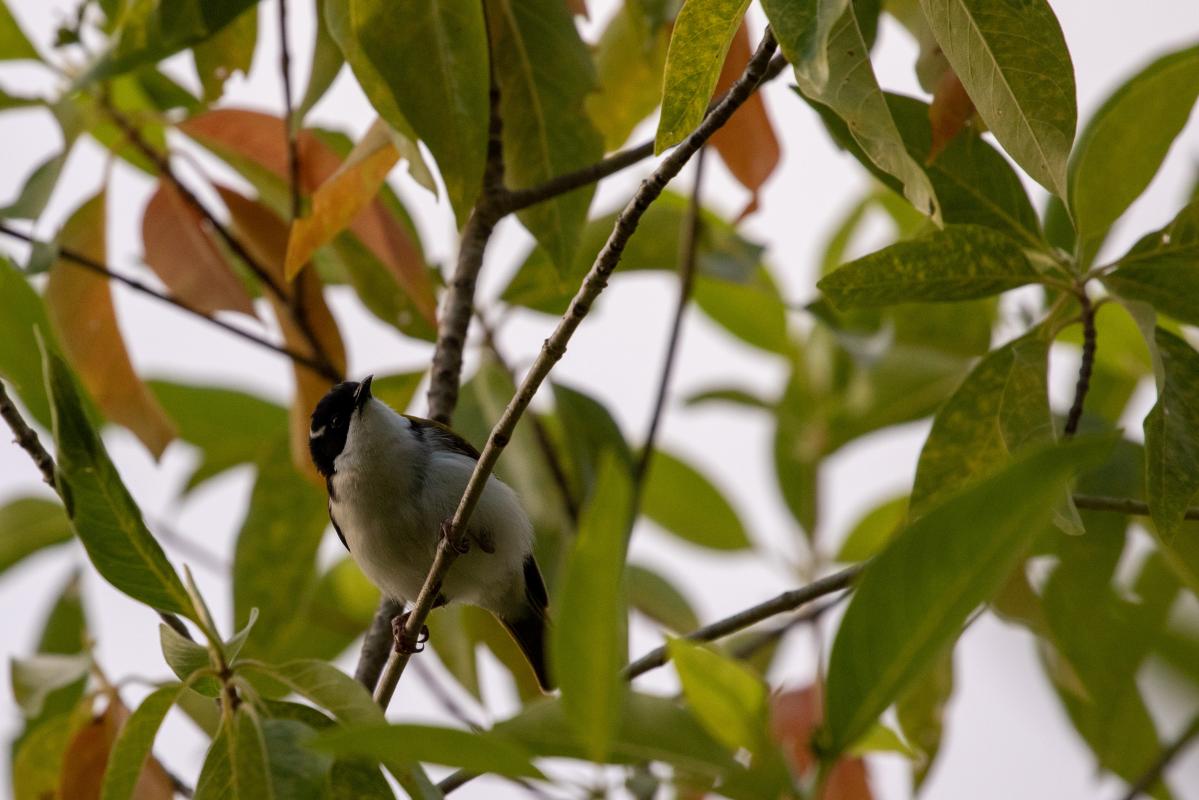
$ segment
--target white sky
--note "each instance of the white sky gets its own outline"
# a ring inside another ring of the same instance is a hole
[[[705,620],[723,616],[802,582],[789,565],[799,557],[798,534],[775,487],[771,464],[771,425],[764,416],[717,407],[681,409],[678,399],[703,386],[738,383],[773,395],[786,377],[780,362],[738,344],[693,312],[688,315],[671,408],[659,441],[704,467],[734,500],[762,553],[740,556],[705,553],[670,539],[645,522],[637,531],[632,557],[677,578]],[[1039,667],[1032,637],[986,616],[967,632],[956,652],[958,688],[950,708],[946,742],[923,796],[930,798],[1084,798],[1117,796],[1119,783],[1099,776],[1093,758],[1074,732]],[[768,245],[766,258],[790,299],[802,302],[814,297],[813,275],[830,226],[869,186],[861,167],[832,147],[814,116],[779,79],[764,91],[783,144],[783,163],[763,194],[762,210],[745,223],[744,233]],[[635,443],[644,433],[675,289],[668,274],[642,274],[617,278],[579,331],[554,376],[603,398]],[[1085,121],[1115,84],[1160,53],[1199,41],[1199,7],[1191,0],[1058,0],[1054,3],[1076,66],[1081,119]],[[291,389],[287,363],[119,287],[116,294],[123,331],[142,375],[203,380],[245,388],[282,401]],[[180,506],[174,502],[194,453],[174,444],[157,466],[130,434],[114,430],[104,437],[131,490],[150,520],[165,520],[181,535],[229,559],[251,483],[248,467],[224,476]],[[824,472],[822,537],[830,551],[861,511],[908,488],[927,423],[898,427],[856,442],[830,459]],[[88,572],[84,587],[101,663],[111,676],[169,677],[159,651],[156,617]],[[0,579],[0,648],[6,685],[8,658],[29,653],[54,592],[74,566],[85,561],[80,547],[73,545],[28,561]],[[428,361],[430,347],[404,339],[366,313],[348,291],[337,289],[332,303],[348,342],[351,375],[419,368]],[[1110,245],[1114,251],[1168,220],[1199,171],[1199,129],[1192,123],[1176,144],[1159,177],[1125,218]],[[57,149],[57,131],[44,113],[19,111],[0,115],[0,202],[14,195],[29,169]],[[130,272],[140,263],[139,220],[151,183],[130,168],[118,164],[112,176],[109,263]],[[275,2],[263,0],[258,54],[249,80],[231,80],[225,103],[279,111]],[[105,161],[99,148],[86,141],[78,146],[38,233],[48,239],[66,213],[101,184]],[[429,257],[444,264],[454,250],[452,223],[444,202],[436,207],[405,175],[392,178],[416,216]],[[876,69],[885,87],[915,94],[913,42],[895,25],[885,21],[875,56]],[[362,133],[374,115],[345,72],[309,120]],[[158,740],[158,752],[172,769],[193,782],[203,756],[204,742],[187,721],[173,713]],[[480,298],[495,297],[528,246],[528,236],[509,220],[494,238],[480,286]],[[502,334],[502,346],[516,364],[527,365],[554,322],[548,317],[517,312]],[[0,501],[45,490],[25,454],[0,436]],[[75,3],[8,0],[30,37],[44,46]],[[814,661],[811,637],[798,633],[777,665],[771,680],[797,686],[811,677]],[[290,16],[295,81],[301,89],[306,81],[312,24],[310,4],[296,2]],[[1149,700],[1166,739],[1190,717],[1199,697],[1157,692]],[[446,719],[418,681],[410,678],[399,689],[392,717]],[[907,798],[907,767],[895,757],[878,757],[870,766],[879,798]],[[729,214],[741,209],[745,194],[711,158],[707,202]],[[651,167],[645,163],[600,188],[594,207],[605,211],[620,202]],[[0,86],[11,91],[48,91],[44,75],[28,67],[0,66]],[[1198,748],[1171,772],[1179,797],[1199,798]],[[229,589],[216,575],[201,569],[196,574],[218,619],[229,619]],[[492,713],[501,717],[516,708],[504,680],[492,669],[485,686]],[[1055,403],[1066,405],[1076,359],[1060,352],[1053,366]],[[457,797],[522,796],[500,781],[478,780]],[[5,738],[18,727],[17,711],[5,690],[0,711]],[[638,654],[658,642],[650,627],[634,627],[631,651]],[[1126,421],[1135,434],[1153,396],[1143,390]],[[664,690],[674,687],[670,670],[660,670],[638,685]],[[168,61],[171,74],[194,86],[188,58]],[[591,0],[593,20],[604,21],[616,5]],[[131,684],[125,699],[134,704],[146,689]],[[333,537],[326,537],[326,556],[340,548]],[[167,546],[177,564],[185,556]],[[341,665],[352,671],[353,653]],[[653,131],[644,125],[635,141]]]

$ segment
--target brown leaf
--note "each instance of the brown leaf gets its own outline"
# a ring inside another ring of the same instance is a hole
[[[712,136],[711,141],[725,164],[736,180],[752,193],[752,200],[737,218],[742,218],[757,209],[759,191],[777,167],[780,156],[779,144],[760,92],[756,92],[735,112],[729,121]],[[752,55],[752,51],[747,27],[743,22],[731,44],[715,89],[714,98],[727,91],[742,73]]]
[[[101,790],[110,752],[118,734],[130,715],[129,710],[115,693],[109,695],[107,708],[73,735],[64,755],[58,795],[65,800],[98,800]],[[173,783],[159,762],[151,756],[144,765],[133,794],[134,800],[169,800],[174,797]]]
[[[804,776],[816,766],[816,759],[810,747],[811,739],[823,718],[821,694],[816,685],[782,692],[772,696],[771,719],[772,735],[782,748],[797,776]],[[821,800],[873,800],[864,761],[860,758],[841,758],[826,778]]]
[[[133,368],[119,328],[108,279],[60,258],[52,264],[45,294],[49,314],[67,357],[96,403],[107,418],[130,429],[158,459],[176,434],[173,425]],[[106,193],[101,192],[81,206],[65,224],[57,239],[60,245],[103,263],[106,259]]]
[[[566,6],[573,16],[580,16],[585,19],[589,19],[589,12],[586,0],[566,0]]]
[[[939,79],[929,110],[929,116],[932,132],[931,146],[927,161],[931,163],[943,150],[967,125],[975,115],[975,107],[957,75],[951,69],[947,69]]]
[[[294,309],[303,314],[325,354],[337,371],[344,374],[346,370],[345,347],[338,327],[325,301],[322,286],[314,268],[304,268],[289,287],[293,295],[298,292],[299,300],[283,302],[271,295],[270,300],[287,346],[310,357],[317,355],[311,343],[294,321]],[[223,186],[216,186],[230,213],[234,232],[253,256],[274,276],[282,275],[288,240],[288,229],[283,220],[265,206]],[[308,436],[310,416],[317,403],[331,388],[333,382],[305,365],[292,364],[296,389],[289,413],[291,450],[293,463],[300,472],[317,482],[323,484],[312,465],[308,449]]]
[[[280,118],[259,112],[240,109],[216,109],[199,115],[179,124],[181,130],[219,155],[247,159],[281,178],[289,175],[285,122]],[[353,219],[349,227],[378,260],[388,268],[425,318],[435,326],[436,300],[432,283],[419,250],[405,226],[377,198],[364,206]],[[296,138],[300,163],[300,184],[305,193],[312,194],[340,168],[342,160],[311,131],[301,130]]]
[[[208,313],[224,310],[239,311],[248,315],[254,315],[252,303],[244,287],[232,271],[222,252],[204,226],[203,218],[185,199],[170,181],[161,180],[145,209],[142,222],[142,233],[145,261],[175,296],[198,309]]]

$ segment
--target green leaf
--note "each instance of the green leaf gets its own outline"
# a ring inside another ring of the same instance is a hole
[[[602,136],[605,150],[614,150],[626,141],[636,126],[656,108],[660,101],[662,79],[671,32],[663,26],[648,34],[640,18],[635,3],[624,3],[610,21],[596,44],[594,56],[598,90],[586,97],[585,106],[591,120]]]
[[[108,582],[131,597],[158,610],[177,613],[195,619],[195,613],[183,584],[158,543],[146,528],[139,509],[122,482],[99,437],[87,417],[73,376],[64,361],[39,339],[46,378],[46,388],[52,407],[54,439],[56,448],[58,489],[76,535],[82,541],[92,563]]]
[[[437,332],[417,307],[410,295],[401,287],[392,271],[359,239],[348,230],[336,237],[330,245],[319,253],[341,269],[365,307],[382,321],[411,337],[434,341]],[[385,185],[384,196],[388,190]]]
[[[195,800],[220,800],[224,798],[254,798],[258,800],[273,800],[275,795],[271,784],[266,747],[260,720],[252,708],[243,703],[236,710],[231,718],[226,718],[218,734],[209,749],[195,789]]]
[[[257,0],[171,0],[171,3],[139,2],[131,5],[122,17],[110,47],[76,83],[86,85],[95,81],[114,77],[143,65],[157,62],[185,48],[199,44],[216,35],[248,9],[256,5]]]
[[[170,684],[157,689],[147,696],[126,721],[113,744],[103,778],[100,800],[128,800],[132,798],[143,767],[151,755],[154,741],[165,717],[185,688],[183,684]]]
[[[876,307],[905,302],[952,301],[982,298],[1037,281],[1039,275],[1016,242],[998,231],[975,225],[953,225],[909,241],[900,242],[845,265],[818,282],[818,286],[838,308]]]
[[[269,665],[254,661],[245,661],[238,665],[239,674],[257,674],[276,682],[327,710],[337,719],[347,725],[365,725],[383,721],[382,712],[362,685],[330,664],[315,660],[300,660],[278,665]]]
[[[25,558],[43,549],[70,540],[73,536],[68,519],[59,503],[35,497],[15,498],[0,508],[0,574]]]
[[[1191,301],[1199,290],[1199,202],[1193,202],[1183,208],[1166,227],[1142,237],[1117,263],[1117,268],[1102,279],[1105,286],[1123,298],[1148,302],[1157,310],[1187,324],[1199,324],[1199,311]]]
[[[557,615],[551,634],[553,675],[561,688],[563,706],[578,737],[591,759],[601,761],[609,750],[620,721],[625,688],[620,671],[627,661],[627,642],[624,577],[624,565],[631,520],[631,487],[627,472],[616,456],[609,451],[600,460],[595,489],[580,518],[578,536],[558,588]]]
[[[258,36],[258,6],[254,3],[214,36],[196,45],[192,50],[194,65],[202,87],[205,101],[211,102],[219,99],[223,93],[225,83],[236,71],[248,76],[253,62]]]
[[[1069,170],[1069,201],[1079,238],[1083,267],[1089,262],[1102,243],[1110,227],[1145,189],[1156,174],[1173,142],[1185,125],[1199,94],[1199,45],[1160,57],[1125,82],[1106,100],[1080,136]]]
[[[959,388],[938,412],[919,458],[910,503],[911,518],[920,517],[962,487],[1002,466],[1022,448],[1036,442],[1053,441],[1054,432],[1048,397],[1047,381],[1049,338],[1045,329],[1037,328],[1029,333],[994,351],[977,364]]]
[[[0,2],[0,61],[13,60],[41,60],[41,58],[22,30],[5,2]]]
[[[698,718],[712,736],[733,750],[743,748],[755,753],[764,752],[769,746],[768,723],[768,689],[761,677],[741,663],[729,659],[702,645],[678,638],[668,641],[668,651],[678,673],[685,698]]]
[[[954,688],[954,674],[952,653],[946,653],[918,678],[896,704],[896,716],[904,735],[919,751],[919,758],[915,766],[913,777],[914,788],[918,790],[927,778],[941,746],[946,708]]]
[[[308,82],[302,98],[295,110],[296,123],[300,125],[308,113],[323,97],[338,75],[345,61],[337,44],[330,31],[325,10],[326,0],[315,0],[315,26],[312,61]]]
[[[552,383],[556,415],[561,422],[568,449],[567,469],[573,480],[575,497],[586,498],[595,492],[605,453],[615,454],[618,463],[627,474],[631,474],[633,458],[618,424],[604,405],[589,395],[561,384]]]
[[[712,278],[701,275],[696,278],[692,291],[696,305],[711,319],[744,342],[767,351],[786,355],[791,349],[787,325],[787,309],[772,276],[764,266],[759,266],[751,282],[742,283]]]
[[[14,800],[42,800],[47,797],[54,797],[59,787],[61,767],[67,747],[76,728],[82,721],[78,712],[66,711],[46,721],[19,744],[12,762],[12,779]]]
[[[870,63],[869,54],[852,4],[847,7],[828,34],[828,80],[819,83],[797,70],[796,77],[800,89],[807,98],[827,107],[847,124],[852,137],[872,162],[884,172],[897,178],[903,186],[904,194],[916,209],[936,220],[940,220],[940,210],[934,190],[922,168],[909,154]]]
[[[909,500],[908,496],[900,496],[881,503],[862,516],[854,525],[846,536],[836,557],[837,562],[855,562],[866,561],[878,553],[895,534],[903,528],[907,515]]]
[[[491,773],[513,777],[542,778],[541,772],[531,763],[531,754],[516,742],[488,731],[472,732],[428,725],[406,724],[393,725],[365,724],[348,728],[323,732],[307,743],[312,749],[340,756],[367,758],[382,761],[403,760],[441,764],[477,773]]]
[[[662,109],[655,139],[655,155],[682,141],[702,120],[709,104],[728,50],[748,5],[748,0],[687,0],[676,17],[671,36],[663,78]]]
[[[1155,332],[1155,344],[1162,363],[1157,402],[1144,420],[1146,455],[1146,478],[1147,498],[1154,523],[1162,537],[1170,539],[1182,523],[1186,510],[1199,488],[1199,354],[1180,338],[1158,327]]]
[[[970,613],[998,590],[1040,526],[1048,521],[1070,476],[1077,467],[1099,462],[1111,447],[1108,441],[1084,441],[1038,450],[954,496],[910,525],[872,561],[861,577],[832,647],[827,688],[828,715],[822,743],[828,754],[845,752],[875,721],[954,640]]]
[[[584,98],[595,86],[596,78],[587,47],[580,38],[566,4],[557,0],[486,0],[486,16],[489,27],[494,78],[500,89],[505,184],[515,189],[527,188],[596,162],[604,151],[600,136],[584,112]],[[561,274],[571,268],[595,184],[590,185],[518,212],[521,222],[548,253]]]
[[[314,730],[304,723],[290,719],[264,719],[262,725],[272,786],[277,797],[292,800],[323,800],[327,799],[333,759],[323,754],[314,753],[303,745],[314,735]]]
[[[1067,162],[1074,136],[1077,117],[1074,71],[1059,22],[1046,0],[1025,0],[1016,4],[999,0],[921,0],[920,4],[938,44],[975,105],[976,110],[1004,148],[1031,177],[1059,197],[1067,197]]]
[[[34,331],[38,332],[48,341],[55,341],[42,300],[15,264],[6,257],[0,255],[0,375],[7,381],[33,417],[44,427],[49,428],[51,423],[50,408],[42,375],[42,366]]]
[[[406,134],[411,130],[427,146],[437,162],[459,225],[464,223],[482,184],[487,145],[489,112],[488,45],[482,3],[445,3],[434,0],[418,0],[407,5],[404,14],[397,14],[391,4],[382,0],[326,0],[326,18],[330,31],[376,109],[392,127]]]
[[[255,656],[274,653],[288,624],[295,615],[295,601],[315,579],[316,552],[328,523],[326,500],[323,493],[297,473],[287,454],[286,445],[281,443],[273,452],[275,457],[261,462],[246,518],[238,535],[233,564],[234,625],[244,626],[253,608],[258,608],[262,621],[259,634],[250,641],[247,652]]]
[[[629,564],[627,568],[629,605],[652,620],[677,633],[688,633],[699,627],[699,620],[689,601],[678,588],[663,576],[650,568]]]
[[[829,37],[834,25],[843,16],[849,0],[764,0],[762,6],[782,51],[797,72],[802,72],[813,87],[820,88],[825,86],[829,80]]]
[[[12,202],[0,209],[0,218],[7,218],[36,220],[41,216],[50,199],[57,182],[70,153],[70,143],[64,145],[64,149],[50,156],[33,170]]]
[[[369,627],[379,602],[380,592],[363,574],[350,557],[343,557],[327,569],[298,602],[296,612],[284,631],[279,634],[276,649],[277,657],[282,660],[311,658],[334,660]],[[439,638],[438,649],[443,644]]]
[[[738,514],[720,490],[700,472],[679,458],[665,451],[658,450],[652,455],[649,471],[644,483],[641,505],[643,513],[666,530],[684,540],[703,547],[720,550],[738,550],[750,548],[751,544]]]
[[[13,696],[25,717],[32,718],[41,714],[44,702],[50,693],[74,683],[82,677],[86,676],[91,662],[90,655],[65,655],[44,653],[21,659],[10,659],[10,677]]]
[[[212,668],[209,652],[206,647],[182,635],[166,624],[159,624],[160,644],[164,659],[174,674],[182,681],[188,681],[191,689],[209,697],[216,697],[219,692],[219,684],[214,677],[193,677],[198,670]]]

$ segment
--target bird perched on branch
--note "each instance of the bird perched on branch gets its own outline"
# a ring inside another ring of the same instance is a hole
[[[338,535],[363,573],[385,594],[401,601],[415,601],[427,576],[446,522],[452,517],[480,455],[467,441],[439,423],[398,413],[371,395],[371,375],[361,382],[340,382],[319,402],[310,420],[310,454],[317,469],[326,479],[331,520]],[[548,597],[542,576],[532,553],[533,528],[514,491],[495,476],[490,476],[463,538],[470,549],[455,561],[445,577],[436,605],[459,602],[481,606],[494,614],[510,632],[532,666],[543,689],[551,687],[546,661]],[[392,620],[397,650],[415,652],[423,641],[408,643],[400,636],[407,613]]]

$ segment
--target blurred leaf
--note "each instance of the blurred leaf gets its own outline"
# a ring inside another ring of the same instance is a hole
[[[42,354],[47,387],[53,410],[58,489],[75,533],[79,537],[98,572],[117,589],[155,609],[195,618],[191,602],[177,574],[158,543],[146,528],[139,509],[123,484],[98,435],[86,417],[70,371],[62,359],[42,346]]]
[[[792,515],[809,538],[815,534],[818,516],[818,487],[819,467],[825,448],[825,431],[810,418],[816,402],[802,365],[796,365],[778,404],[773,444],[773,460],[776,480],[784,500]]]
[[[1117,263],[1117,268],[1102,278],[1104,285],[1121,297],[1148,302],[1157,310],[1188,324],[1199,324],[1199,313],[1189,299],[1199,292],[1199,201],[1186,205],[1166,227],[1142,237]]]
[[[619,726],[626,691],[620,671],[627,661],[627,621],[624,567],[630,523],[632,489],[625,466],[609,451],[600,460],[594,492],[581,514],[577,539],[558,589],[556,622],[552,630],[552,673],[561,688],[563,706],[576,735],[590,758],[601,761],[608,753]]]
[[[187,681],[190,689],[210,697],[216,697],[219,692],[219,684],[216,678],[211,676],[197,677],[193,675],[199,670],[212,668],[208,648],[184,636],[166,624],[159,624],[159,640],[164,659],[171,670],[181,681]]]
[[[631,474],[633,458],[618,424],[602,403],[585,393],[558,383],[552,383],[556,414],[561,423],[569,451],[566,467],[573,480],[575,497],[589,498],[595,490],[605,453],[612,453],[625,474]]]
[[[1193,46],[1158,58],[1122,84],[1096,112],[1081,135],[1069,167],[1068,200],[1079,235],[1081,266],[1086,266],[1102,244],[1110,227],[1145,189],[1156,174],[1173,142],[1184,126],[1199,95],[1199,47]]]
[[[688,599],[673,584],[657,571],[630,563],[627,567],[629,605],[650,619],[677,633],[688,633],[699,627],[699,620]]]
[[[872,561],[860,579],[833,646],[828,679],[829,714],[823,744],[828,753],[841,753],[862,735],[877,718],[956,637],[971,611],[997,591],[1031,540],[1039,524],[1047,521],[1075,467],[1099,461],[1111,447],[1107,441],[1084,441],[1038,450],[947,500],[908,527]],[[997,498],[1021,497],[1021,503],[1000,502]]]
[[[430,638],[437,656],[441,663],[462,687],[477,700],[482,700],[476,651],[478,643],[472,634],[464,617],[469,612],[463,604],[436,609],[429,615],[428,626],[431,633]]]
[[[280,644],[288,624],[296,613],[296,602],[314,579],[316,552],[328,523],[326,500],[322,493],[297,475],[278,449],[275,456],[260,463],[246,518],[238,535],[232,568],[234,625],[240,628],[250,619],[251,609],[257,607],[261,615],[259,632],[249,643],[248,654],[272,656]]]
[[[946,708],[954,688],[954,669],[952,653],[947,653],[928,668],[896,702],[896,716],[904,735],[919,751],[920,757],[915,767],[913,777],[913,788],[917,791],[922,787],[928,776],[939,751],[943,738]]]
[[[129,800],[133,798],[145,798],[145,792],[139,792],[139,776],[143,775],[146,765],[151,762],[153,743],[165,717],[184,688],[182,684],[170,684],[152,691],[128,718],[115,738],[103,777],[103,784],[99,795],[102,800]],[[173,789],[167,797],[174,794]]]
[[[20,27],[6,3],[0,2],[0,61],[15,60],[41,60],[41,58]]]
[[[812,86],[819,90],[825,87],[830,78],[829,53],[829,37],[834,26],[843,15],[849,0],[764,0],[763,9],[778,40],[780,48],[797,73],[802,73]]]
[[[639,20],[635,0],[624,3],[608,23],[596,45],[594,57],[598,88],[584,100],[587,113],[603,138],[605,151],[614,150],[624,143],[637,125],[659,105],[662,79],[671,31],[662,26],[650,34]]]
[[[62,117],[69,115],[78,117],[77,124],[99,144],[118,157],[150,176],[157,176],[158,171],[156,163],[144,153],[114,119],[109,107],[123,117],[138,133],[139,137],[157,153],[166,153],[166,135],[162,111],[155,98],[149,93],[137,74],[123,74],[107,82],[106,107],[95,93],[82,93],[65,98],[62,102],[71,106],[68,113],[56,109],[56,116]]]
[[[37,220],[46,208],[70,154],[72,142],[66,142],[62,150],[49,156],[29,174],[16,197],[7,205],[0,209],[0,218],[9,218]]]
[[[1174,536],[1192,499],[1199,490],[1199,355],[1182,339],[1159,328],[1155,330],[1155,344],[1162,363],[1157,402],[1144,420],[1147,498],[1154,522],[1160,535],[1168,540]]]
[[[307,85],[302,98],[295,110],[295,123],[300,126],[309,112],[323,97],[338,75],[344,62],[342,54],[330,31],[325,12],[326,0],[315,0],[314,42],[312,49],[312,64]]]
[[[179,709],[192,721],[203,736],[210,740],[217,736],[221,721],[221,709],[218,701],[214,698],[205,696],[189,689],[184,691],[178,696],[176,703]]]
[[[256,5],[256,0],[172,0],[172,3],[144,2],[132,4],[122,16],[110,46],[76,83],[82,85],[118,75],[143,65],[157,62],[183,49],[201,43],[217,34],[249,8]]]
[[[819,281],[818,286],[838,308],[873,307],[905,302],[953,301],[981,298],[1037,281],[1039,276],[1017,243],[1002,233],[977,225],[952,225],[910,241],[900,242],[845,265]]]
[[[374,378],[371,385],[371,391],[374,396],[394,409],[401,412],[409,408],[424,377],[426,371],[420,370],[410,372],[379,375]]]
[[[49,313],[65,352],[92,398],[108,418],[130,429],[157,459],[176,433],[171,422],[135,372],[121,335],[109,285],[105,278],[59,258],[51,268],[45,296]],[[57,239],[61,246],[103,263],[106,259],[106,195],[102,192],[81,205],[67,221]]]
[[[108,704],[104,712],[81,727],[74,733],[64,755],[59,787],[61,797],[83,800],[99,799],[114,742],[131,714],[114,692],[109,695]],[[137,800],[171,800],[174,796],[174,786],[169,776],[155,758],[151,758],[143,764],[137,764],[138,770],[130,776],[131,792],[128,796]]]
[[[278,636],[274,651],[278,659],[314,658],[332,660],[345,651],[369,626],[379,602],[379,591],[361,572],[351,559],[347,557],[339,560],[330,567],[313,583],[308,586],[303,597],[298,602],[292,618]],[[444,643],[439,638],[438,649]]]
[[[655,140],[655,155],[681,142],[703,119],[719,77],[721,68],[748,4],[748,0],[688,0],[681,8],[673,26],[662,85],[662,109]]]
[[[734,178],[752,194],[751,201],[739,216],[743,217],[757,208],[759,191],[776,169],[780,155],[779,144],[760,92],[754,92],[711,137],[711,142]],[[753,54],[746,25],[743,21],[732,41],[715,87],[716,97],[728,90],[744,70]]]
[[[58,791],[63,760],[67,746],[75,729],[90,717],[91,703],[82,703],[74,711],[68,710],[48,719],[16,746],[12,764],[12,783],[14,800],[43,800],[56,797]]]
[[[816,763],[811,746],[813,735],[823,718],[821,696],[823,691],[819,686],[812,685],[799,689],[792,689],[776,693],[771,698],[771,734],[787,757],[795,773],[800,776],[808,774]],[[874,796],[870,789],[863,760],[859,756],[838,759],[829,771],[820,800],[872,800]]]
[[[973,101],[981,117],[1005,149],[1032,178],[1060,197],[1067,197],[1067,162],[1074,136],[1077,115],[1073,66],[1057,19],[1047,2],[1036,0],[1015,5],[989,0],[921,0],[921,5],[939,45]]]
[[[257,674],[276,682],[327,710],[338,720],[344,724],[358,726],[367,725],[383,721],[382,710],[372,700],[369,692],[359,683],[330,664],[310,659],[294,661],[278,665],[269,665],[255,661],[242,662],[238,668],[239,674]]]
[[[20,270],[6,257],[0,255],[0,374],[10,385],[34,419],[44,427],[49,428],[51,423],[49,406],[42,376],[41,362],[35,337],[35,330],[48,342],[54,342],[52,331],[48,323],[44,304]]]
[[[742,283],[707,277],[702,275],[697,277],[693,289],[693,296],[697,306],[708,316],[727,331],[747,343],[773,353],[787,354],[791,348],[787,326],[787,310],[772,276],[765,267],[759,266],[750,281]]]
[[[22,560],[45,548],[73,539],[69,521],[61,505],[56,502],[35,497],[24,497],[14,499],[0,507],[0,574]]]
[[[324,731],[308,743],[312,749],[341,756],[352,756],[384,761],[399,759],[448,765],[477,773],[493,773],[506,776],[541,778],[541,773],[531,762],[531,754],[508,737],[502,737],[488,731],[472,732],[428,725],[404,724],[391,725],[377,724],[364,724],[349,728]]]
[[[900,496],[881,503],[860,517],[845,538],[835,560],[839,562],[859,562],[868,560],[878,553],[904,525],[906,519],[909,500],[908,496]]]
[[[487,41],[484,12],[480,3],[446,5],[432,0],[420,0],[409,5],[405,14],[397,16],[389,4],[380,0],[326,0],[326,20],[334,37],[375,109],[398,131],[414,131],[436,159],[459,225],[464,224],[482,183],[487,144],[489,119]],[[412,75],[421,75],[423,80],[413,81]]]
[[[755,754],[763,754],[768,747],[767,728],[767,688],[761,677],[742,664],[724,657],[705,646],[682,639],[675,638],[668,641],[668,652],[679,676],[684,696],[700,721],[712,736],[734,751],[743,748]]]
[[[515,685],[516,692],[522,702],[528,702],[542,697],[544,693],[541,689],[530,663],[512,637],[494,615],[478,607],[470,606],[462,606],[460,613],[459,620],[469,641],[485,645],[509,673]]]
[[[685,399],[686,406],[692,406],[715,402],[723,402],[752,409],[772,410],[773,404],[748,390],[734,387],[716,387],[696,392]]]
[[[853,6],[849,5],[828,33],[827,44],[829,74],[827,82],[819,82],[797,70],[796,75],[800,90],[811,100],[824,106],[843,119],[848,126],[850,134],[873,163],[902,182],[904,194],[916,209],[936,220],[940,220],[940,210],[934,190],[922,168],[909,154],[871,66],[868,50]]]
[[[665,451],[657,450],[652,456],[642,492],[641,505],[644,514],[677,537],[702,547],[720,550],[738,550],[750,548],[751,544],[739,516],[722,492],[699,471],[679,458]]]
[[[36,717],[41,714],[46,697],[52,692],[74,683],[80,678],[87,675],[91,660],[89,654],[63,655],[46,653],[22,659],[13,658],[10,662],[10,675],[13,697],[26,718]]]
[[[486,0],[485,7],[491,46],[493,78],[499,89],[505,183],[515,189],[528,188],[594,163],[603,155],[603,145],[583,106],[586,96],[595,86],[596,78],[590,55],[575,27],[574,20],[561,0]],[[519,219],[548,254],[560,273],[566,275],[572,266],[595,184],[589,185],[518,212]]]
[[[200,310],[211,314],[223,310],[239,311],[252,317],[255,313],[247,292],[230,267],[221,250],[205,228],[206,221],[185,199],[172,182],[161,178],[144,211],[141,227],[145,261],[175,297]]]
[[[258,9],[256,1],[215,35],[192,48],[194,66],[202,87],[205,101],[214,102],[223,95],[225,82],[237,72],[241,72],[245,77],[249,75],[253,61],[258,37]]]
[[[221,729],[209,749],[195,789],[195,800],[219,800],[223,798],[255,798],[259,800],[272,800],[275,796],[271,782],[265,741],[260,719],[251,707],[243,703],[229,716],[225,716]]]
[[[1054,438],[1053,423],[1049,406],[1047,380],[1049,339],[1047,331],[1040,327],[994,351],[977,364],[959,388],[938,412],[920,455],[910,502],[910,518],[919,518],[964,486],[1006,464],[1013,455],[1032,443],[1050,441]]]
[[[313,729],[302,722],[286,719],[264,719],[262,725],[272,786],[277,797],[292,800],[324,800],[328,795],[328,784],[333,763],[331,758],[320,753],[315,754],[303,745],[314,735]]]
[[[932,102],[929,107],[929,118],[931,129],[931,138],[929,158],[934,159],[943,151],[947,145],[961,134],[975,114],[974,105],[957,75],[950,69],[943,74],[936,87]]]

